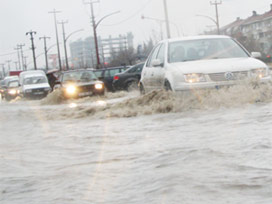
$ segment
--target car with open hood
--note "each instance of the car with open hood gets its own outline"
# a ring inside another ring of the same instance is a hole
[[[105,89],[103,81],[99,81],[97,77],[92,69],[83,69],[79,70],[64,71],[60,74],[59,78],[56,82],[54,89],[59,89],[63,92],[62,93],[65,98],[78,98],[87,96],[98,95],[104,95],[104,93]]]
[[[215,35],[211,36],[204,36],[187,37],[176,39],[169,39],[161,42],[156,45],[149,56],[144,66],[141,77],[140,84],[140,91],[143,93],[156,89],[163,89],[175,91],[181,91],[208,88],[218,88],[222,86],[228,86],[236,84],[240,81],[248,79],[255,79],[262,83],[271,81],[271,78],[268,66],[265,63],[253,57],[258,57],[261,53],[254,52],[250,54],[246,49],[233,38],[226,36],[219,36]]]

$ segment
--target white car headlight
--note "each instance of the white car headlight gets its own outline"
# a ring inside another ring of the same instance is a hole
[[[95,89],[102,89],[103,88],[103,84],[98,83],[100,84],[95,84]]]
[[[260,69],[255,69],[251,70],[251,74],[253,77],[260,78],[260,79],[268,75],[267,70],[266,68],[258,68]]]
[[[76,93],[76,87],[73,85],[68,85],[70,86],[66,87],[66,93],[72,95]]]
[[[7,92],[11,95],[16,95],[17,93],[18,92],[14,89],[10,90]]]
[[[185,82],[190,83],[206,82],[205,76],[202,74],[193,73],[191,74],[184,74],[184,76]]]

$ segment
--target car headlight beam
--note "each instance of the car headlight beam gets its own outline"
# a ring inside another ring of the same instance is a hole
[[[100,89],[98,90],[103,89],[103,84],[99,83],[97,84],[95,84],[95,89]]]
[[[264,68],[261,68],[257,69],[251,70],[252,76],[260,79],[265,77],[266,75],[267,77],[267,70]]]
[[[11,95],[16,95],[17,93],[17,91],[13,89],[11,90],[10,90],[7,92]]]
[[[69,85],[66,89],[66,93],[72,95],[76,93],[76,87],[73,85]]]
[[[206,80],[203,74],[193,73],[191,74],[184,74],[184,76],[185,82],[190,83],[206,82]]]

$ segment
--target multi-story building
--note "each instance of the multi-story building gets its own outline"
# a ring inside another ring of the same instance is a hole
[[[94,67],[97,63],[96,57],[96,53],[94,39],[93,37],[89,37],[85,39],[80,39],[74,42],[70,43],[70,48],[71,56],[70,60],[71,64],[71,67],[77,68],[81,68]],[[111,56],[113,53],[117,53],[121,51],[125,50],[129,48],[133,48],[133,34],[131,33],[127,33],[127,35],[119,35],[118,37],[114,37],[110,36],[107,38],[103,39],[100,37],[98,37],[98,43],[99,55],[101,63],[109,62],[111,60]]]
[[[242,19],[238,18],[233,22],[225,26],[220,29],[221,34],[223,34],[235,37],[239,40],[245,43],[249,43],[250,40],[256,44],[258,44],[259,47],[261,52],[266,53],[271,53],[272,51],[272,4],[270,5],[270,9],[269,11],[264,13],[265,14],[259,14],[255,11],[253,11],[252,16],[251,16],[246,19]]]

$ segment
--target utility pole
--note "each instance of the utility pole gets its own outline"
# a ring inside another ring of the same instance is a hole
[[[34,39],[33,34],[36,34],[36,32],[31,30],[31,31],[26,33],[26,35],[30,35],[31,36],[30,40],[31,40],[32,47],[31,47],[33,54],[34,69],[37,70],[37,66],[36,61],[35,52]]]
[[[64,47],[65,55],[66,69],[69,70],[69,66],[67,53],[66,40],[65,33],[65,29],[64,24],[68,23],[68,21],[62,21],[58,23],[61,24],[62,24],[63,36]]]
[[[19,66],[19,70],[23,70],[21,68],[20,57],[20,53],[19,52],[20,48],[18,48],[18,44],[16,48],[13,49],[16,50],[17,50],[18,62]]]
[[[0,64],[2,67],[2,73],[4,79],[5,76],[5,64]]]
[[[54,21],[55,25],[56,37],[57,45],[58,55],[59,67],[60,71],[62,69],[61,66],[61,59],[60,52],[59,43],[58,34],[57,23],[56,14],[62,12],[60,11],[56,11],[55,9],[52,11],[47,13],[53,13],[54,15]]]
[[[222,1],[220,0],[219,2],[216,0],[213,2],[211,0],[210,4],[213,6],[215,6],[216,13],[216,17],[217,31],[218,35],[220,35],[219,19],[218,9],[218,5],[221,5],[222,3]]]
[[[14,62],[16,69],[17,72],[18,70],[18,62]]]
[[[28,56],[24,56],[25,69],[26,71],[27,69],[27,59],[26,61],[27,57]]]
[[[171,38],[170,27],[169,22],[168,11],[167,4],[166,0],[164,0],[164,4],[165,18],[167,32],[167,36],[169,40]]]
[[[17,46],[21,51],[21,58],[22,62],[21,60],[22,64],[22,70],[25,71],[25,67],[24,60],[23,50],[22,47],[26,45],[24,44],[18,44]]]
[[[100,65],[99,50],[98,45],[97,34],[96,30],[97,26],[95,20],[94,13],[93,4],[95,3],[99,3],[99,1],[95,1],[91,0],[90,1],[85,3],[86,4],[90,4],[92,23],[93,28],[94,38],[96,53],[97,67],[95,67],[99,69],[102,66]]]
[[[47,53],[48,53],[46,40],[51,38],[49,37],[46,36],[38,38],[41,40],[42,38],[44,41],[44,48],[45,52],[44,50],[45,55],[46,69],[47,71],[48,69],[48,60]]]
[[[8,69],[10,72],[11,68],[10,70],[10,64],[11,60],[7,60],[6,62],[8,63]]]

